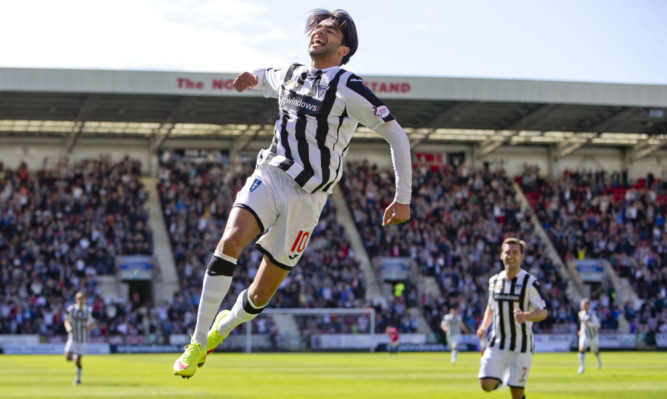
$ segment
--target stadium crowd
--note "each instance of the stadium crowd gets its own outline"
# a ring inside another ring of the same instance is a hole
[[[122,304],[105,303],[100,296],[98,275],[116,273],[114,260],[117,255],[153,254],[152,233],[147,223],[148,213],[145,205],[147,193],[140,181],[140,163],[129,159],[115,163],[107,159],[85,161],[70,165],[63,163],[30,173],[24,163],[15,169],[0,167],[0,293],[0,334],[38,333],[51,335],[64,333],[62,319],[66,302],[72,301],[76,290],[85,290],[95,310],[99,328],[103,332],[119,330],[127,312]]]
[[[100,294],[99,276],[115,273],[116,255],[153,255],[152,233],[148,224],[147,193],[140,180],[140,162],[129,159],[114,163],[103,158],[29,172],[24,164],[15,169],[0,168],[0,334],[38,333],[48,335],[63,334],[62,314],[77,290],[85,290],[99,325],[92,335],[103,337],[149,335],[152,342],[163,343],[169,334],[187,334],[193,330],[205,266],[217,243],[236,193],[250,174],[254,163],[195,162],[173,155],[160,158],[158,190],[181,287],[172,300],[152,305],[135,296],[126,301],[105,301]],[[382,229],[382,213],[393,197],[392,171],[364,161],[348,163],[340,185],[370,257],[409,257],[416,263],[419,273],[437,282],[441,295],[424,295],[416,279],[408,279],[385,301],[370,303],[365,300],[366,283],[345,230],[336,221],[336,204],[329,200],[303,257],[271,302],[271,307],[330,308],[376,308],[376,333],[391,325],[403,332],[417,332],[418,321],[410,309],[421,308],[434,333],[439,331],[440,319],[451,307],[458,307],[470,330],[474,330],[485,308],[488,276],[500,270],[499,246],[505,236],[516,235],[527,241],[526,266],[542,283],[553,315],[535,328],[543,332],[574,332],[577,308],[565,297],[565,285],[532,224],[519,205],[511,180],[502,169],[472,169],[465,166],[415,164],[411,222]],[[629,278],[643,302],[641,309],[614,304],[614,292],[597,291],[594,303],[606,329],[617,329],[621,313],[636,332],[667,331],[666,236],[667,185],[664,179],[649,179],[631,184],[624,173],[567,172],[553,183],[543,178],[535,167],[528,167],[518,179],[562,259],[607,258],[620,276]],[[366,317],[299,318],[303,332],[366,332],[369,327]],[[240,291],[249,284],[259,263],[260,253],[249,246],[241,255],[233,284],[222,306],[230,307]],[[271,317],[261,317],[252,322],[255,332],[276,333]]]
[[[474,331],[483,314],[487,296],[488,277],[502,269],[498,257],[500,245],[505,237],[515,235],[527,241],[526,266],[545,285],[545,294],[553,310],[553,316],[538,326],[536,330],[558,332],[573,331],[573,321],[568,300],[564,294],[566,285],[559,275],[534,229],[521,210],[509,178],[502,169],[492,170],[488,165],[479,170],[444,164],[427,165],[423,163],[415,165],[413,180],[413,206],[412,221],[390,228],[382,228],[375,221],[380,220],[382,209],[393,197],[393,184],[391,171],[365,161],[347,163],[342,187],[370,256],[411,257],[423,275],[433,277],[438,284],[441,294],[415,296],[408,306],[421,306],[433,332],[440,332],[439,323],[450,307],[458,307],[470,331]]]
[[[566,171],[557,179],[543,179],[535,167],[527,167],[520,180],[526,192],[532,195],[534,206],[543,225],[564,260],[597,259],[606,259],[621,278],[628,278],[643,304],[637,312],[631,303],[616,304],[614,300],[615,292],[598,287],[593,303],[601,317],[602,328],[614,330],[618,327],[618,319],[621,314],[630,324],[631,332],[667,332],[667,227],[664,222],[667,211],[667,182],[663,179],[657,179],[650,173],[645,178],[633,182],[628,179],[626,172],[584,171]]]

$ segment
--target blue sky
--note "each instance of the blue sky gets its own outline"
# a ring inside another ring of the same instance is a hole
[[[667,84],[667,0],[503,0],[431,0],[374,1],[348,0],[311,2],[287,0],[122,0],[110,1],[88,0],[0,0],[0,67],[18,67],[235,72],[269,66],[279,67],[293,61],[307,63],[306,40],[303,30],[308,11],[314,8],[346,9],[357,23],[360,40],[359,51],[345,67],[360,75],[464,77],[657,84]]]

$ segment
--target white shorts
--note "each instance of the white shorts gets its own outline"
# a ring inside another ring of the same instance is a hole
[[[598,352],[599,346],[599,339],[598,337],[592,338],[589,339],[585,334],[583,334],[579,336],[579,346],[580,348],[584,348],[584,350],[589,347],[592,352]]]
[[[328,198],[328,194],[324,192],[309,193],[302,188],[288,175],[276,167],[269,165],[259,165],[236,196],[234,206],[243,208],[251,212],[255,217],[262,233],[256,244],[257,248],[279,267],[288,270],[295,266],[305,250],[314,229],[317,225],[323,208]]]
[[[66,355],[68,353],[73,353],[77,355],[78,356],[82,356],[86,354],[87,346],[87,344],[82,342],[74,342],[72,338],[71,334],[70,334],[66,343],[64,351]]]
[[[521,388],[525,387],[530,370],[532,361],[532,353],[522,353],[500,350],[492,347],[488,347],[482,356],[478,378],[489,378],[496,379],[502,383],[505,372],[509,369],[509,379],[506,384],[511,387]]]
[[[450,350],[456,350],[458,347],[458,343],[459,337],[458,335],[452,336],[450,337],[448,334],[447,338],[447,342],[450,347]]]

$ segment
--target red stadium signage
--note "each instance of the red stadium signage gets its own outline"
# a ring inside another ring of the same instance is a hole
[[[181,90],[196,91],[214,90],[215,91],[233,91],[233,85],[234,79],[228,79],[222,78],[218,79],[214,78],[207,80],[198,80],[187,77],[176,77],[176,81],[177,89]],[[412,92],[412,87],[410,83],[405,81],[392,82],[386,81],[369,81],[363,83],[375,93],[382,94],[405,94]]]
[[[177,88],[183,90],[218,90],[229,91],[233,90],[233,79],[212,79],[207,83],[204,81],[199,80],[195,80],[185,77],[177,77],[176,81],[177,83]]]
[[[196,81],[189,78],[178,77],[177,80],[177,86],[179,89],[194,90],[203,90],[204,88],[204,82],[202,81]]]
[[[213,79],[212,84],[212,89],[217,90],[233,90],[233,85],[234,79]]]
[[[409,93],[412,88],[409,82],[383,82],[370,81],[363,83],[368,87],[375,93]]]

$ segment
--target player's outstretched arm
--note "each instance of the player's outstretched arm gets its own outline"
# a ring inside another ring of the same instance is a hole
[[[387,226],[405,222],[410,219],[410,208],[412,180],[412,169],[410,147],[410,142],[404,130],[394,119],[379,126],[375,131],[387,141],[391,148],[391,153],[396,181],[396,193],[393,202],[385,209],[382,226]]]
[[[257,85],[259,81],[257,76],[249,72],[240,73],[234,81],[233,84],[234,89],[238,92],[242,92],[253,87]]]
[[[493,319],[493,309],[487,305],[481,325],[479,327],[476,332],[479,339],[482,340],[486,337],[486,333]]]

